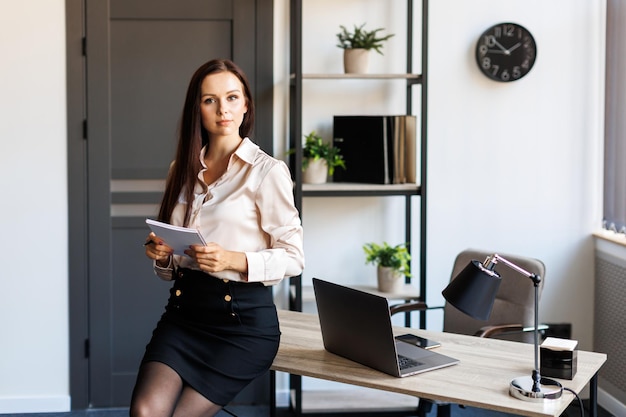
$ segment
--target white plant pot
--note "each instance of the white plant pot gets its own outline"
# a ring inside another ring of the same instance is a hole
[[[354,49],[344,49],[344,69],[345,73],[350,73],[363,74],[368,73],[369,67],[369,61],[370,51],[365,49],[359,48]]]
[[[377,271],[378,286],[378,290],[382,292],[395,293],[400,293],[402,288],[404,284],[404,274],[400,272],[394,270],[390,267],[378,266]]]
[[[316,160],[310,160],[306,168],[303,173],[303,182],[309,184],[319,184],[326,183],[327,179],[328,172],[328,168],[326,160],[322,159],[318,159]]]

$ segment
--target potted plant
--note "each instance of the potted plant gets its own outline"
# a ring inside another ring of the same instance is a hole
[[[336,167],[346,168],[344,160],[339,149],[332,146],[324,141],[315,131],[311,131],[308,135],[305,135],[305,142],[303,148],[303,161],[302,166],[304,183],[315,184],[325,183],[328,175],[332,176]],[[290,149],[289,154],[295,151]]]
[[[388,292],[395,293],[399,292],[404,282],[403,277],[410,277],[410,262],[411,256],[405,244],[399,244],[393,247],[384,241],[382,245],[372,242],[362,246],[366,256],[366,264],[373,264],[377,265],[377,271],[378,289],[383,292]]]
[[[369,62],[369,51],[374,50],[382,55],[382,50],[383,42],[395,35],[389,34],[385,36],[379,35],[379,32],[385,29],[380,28],[369,31],[364,29],[365,23],[360,26],[355,25],[353,31],[349,31],[345,26],[340,25],[341,31],[336,34],[338,41],[337,47],[344,49],[344,71],[347,73],[367,73]]]

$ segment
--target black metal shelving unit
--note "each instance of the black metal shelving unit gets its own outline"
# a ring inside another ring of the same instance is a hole
[[[413,72],[413,38],[414,0],[407,0],[407,56],[406,74],[302,74],[302,0],[290,0],[290,103],[290,147],[296,151],[291,162],[295,185],[294,189],[295,203],[302,214],[303,197],[370,197],[400,196],[405,198],[405,234],[406,242],[412,242],[411,230],[413,198],[419,198],[420,210],[420,225],[419,248],[409,247],[413,254],[419,249],[419,278],[420,301],[426,301],[426,274],[427,152],[427,130],[428,8],[428,0],[421,0],[422,11],[421,28],[421,73],[417,74]],[[306,79],[327,80],[334,82],[350,79],[356,79],[375,82],[381,80],[406,80],[406,115],[413,114],[413,86],[421,85],[421,110],[418,142],[420,146],[420,171],[418,176],[419,184],[394,184],[388,185],[333,183],[314,185],[302,183],[302,102],[303,98],[302,83]],[[271,415],[289,415],[302,416],[302,378],[297,375],[290,375],[290,394],[291,402],[288,409],[276,410],[275,392],[271,402]],[[301,277],[290,278],[290,309],[302,312],[302,288]],[[425,328],[426,322],[425,313],[420,313],[419,328]],[[385,415],[412,415],[415,411],[401,412],[385,413]],[[410,326],[410,317],[407,313],[405,317],[406,324]],[[323,413],[306,413],[307,416],[323,415]],[[272,372],[272,387],[275,388],[275,376]]]

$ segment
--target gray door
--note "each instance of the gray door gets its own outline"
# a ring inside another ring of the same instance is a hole
[[[87,208],[84,224],[85,261],[87,306],[82,306],[74,300],[70,313],[87,312],[86,324],[75,320],[72,324],[72,343],[86,325],[87,376],[72,374],[72,397],[80,399],[82,387],[76,385],[81,379],[87,383],[88,405],[94,407],[128,406],[138,366],[146,344],[167,300],[170,283],[157,279],[144,253],[142,243],[148,231],[144,218],[156,216],[166,174],[175,150],[177,127],[187,84],[194,70],[208,59],[218,57],[234,59],[247,72],[260,111],[253,139],[271,154],[271,36],[263,33],[271,23],[271,1],[237,0],[85,0],[84,6],[86,47],[85,72],[86,145],[84,171],[70,162],[70,176],[84,172],[85,197]],[[253,387],[241,396],[240,401],[268,401],[267,390]],[[81,275],[73,273],[69,284],[80,286]],[[255,40],[262,33],[270,44],[258,46]],[[74,235],[81,224],[73,224],[69,234]],[[70,205],[74,201],[70,186]]]

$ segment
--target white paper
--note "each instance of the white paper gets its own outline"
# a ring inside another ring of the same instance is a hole
[[[158,236],[163,239],[164,243],[171,247],[176,255],[185,255],[184,251],[192,245],[206,245],[205,240],[197,229],[188,228],[176,226],[150,219],[146,219],[146,222],[154,233]]]
[[[557,338],[553,337],[547,337],[541,345],[541,346],[552,350],[565,351],[572,351],[576,348],[578,341],[574,340]]]

